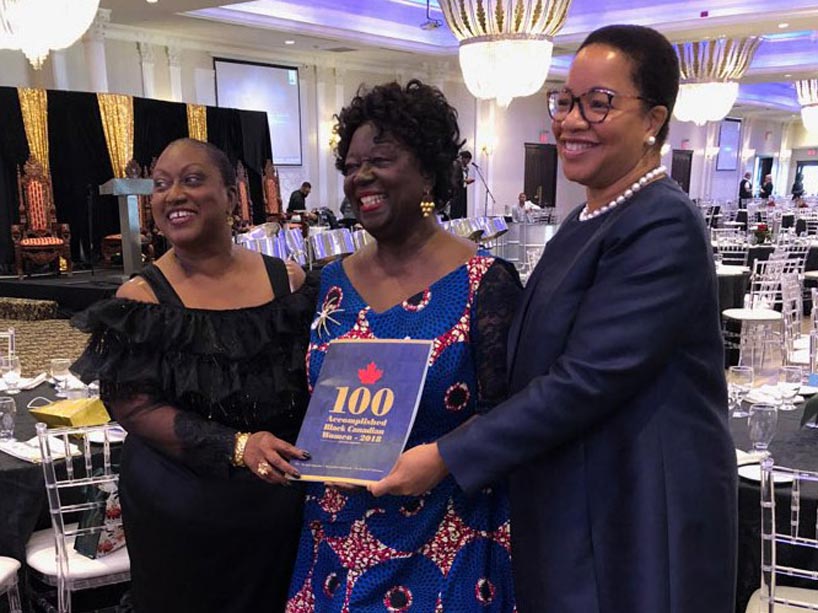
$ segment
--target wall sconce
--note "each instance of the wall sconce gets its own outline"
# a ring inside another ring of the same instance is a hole
[[[707,147],[705,150],[705,155],[708,159],[712,159],[716,157],[718,155],[720,148],[717,146],[713,147]]]

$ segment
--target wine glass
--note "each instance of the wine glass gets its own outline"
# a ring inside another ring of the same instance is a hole
[[[69,367],[71,362],[70,359],[58,358],[50,360],[50,372],[51,376],[56,382],[55,391],[57,397],[66,398],[65,387],[65,383],[68,379],[70,375]]]
[[[19,385],[21,374],[21,366],[19,357],[11,354],[0,359],[0,372],[6,385],[6,394],[16,394],[20,392]]]
[[[6,396],[0,398],[0,441],[7,441],[14,440],[14,435],[16,408],[16,404],[13,398]]]
[[[778,389],[781,395],[782,402],[780,408],[781,411],[790,411],[795,410],[794,400],[800,388],[802,379],[802,369],[798,366],[784,366],[779,369]]]
[[[766,453],[769,445],[774,436],[776,428],[778,416],[778,410],[776,404],[764,403],[757,403],[750,406],[748,419],[749,437],[754,451]]]
[[[728,377],[731,398],[733,401],[733,408],[732,417],[741,418],[749,416],[749,412],[743,408],[742,402],[751,390],[754,379],[754,374],[753,367],[749,366],[729,366]]]

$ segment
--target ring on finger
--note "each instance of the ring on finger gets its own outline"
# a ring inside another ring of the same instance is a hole
[[[262,476],[268,476],[272,471],[272,467],[267,461],[263,460],[257,464],[257,473]]]

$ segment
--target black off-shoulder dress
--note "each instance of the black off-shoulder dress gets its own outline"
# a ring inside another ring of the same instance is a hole
[[[122,452],[120,490],[127,543],[131,558],[133,600],[138,612],[247,612],[283,610],[301,525],[303,492],[299,486],[274,486],[263,482],[248,471],[230,466],[235,432],[265,430],[294,443],[308,400],[304,360],[316,289],[311,282],[296,293],[289,293],[286,270],[280,260],[264,258],[277,299],[261,306],[221,311],[186,308],[159,269],[150,264],[141,274],[151,286],[160,304],[150,304],[115,298],[99,302],[74,318],[75,326],[92,334],[88,347],[72,368],[86,383],[99,378],[102,398],[108,404],[124,400],[132,426]]]

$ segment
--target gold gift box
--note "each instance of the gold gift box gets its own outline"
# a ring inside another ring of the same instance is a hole
[[[30,413],[39,421],[46,423],[50,427],[71,427],[101,425],[108,423],[111,419],[103,403],[99,397],[60,400],[44,406],[30,409]]]

